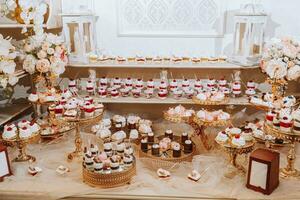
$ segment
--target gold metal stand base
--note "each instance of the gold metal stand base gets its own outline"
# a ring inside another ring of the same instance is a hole
[[[295,170],[290,170],[286,168],[281,168],[280,171],[280,177],[282,178],[291,179],[295,178],[293,179],[300,179],[300,172],[298,170],[294,169]]]
[[[14,159],[13,158],[13,162],[22,162],[26,161],[35,162],[36,160],[37,159],[33,156],[29,155],[24,154],[26,155],[20,155]]]
[[[68,157],[68,161],[71,161],[75,158],[82,158],[83,154],[83,152],[81,151],[75,151],[73,152],[68,154],[67,159]]]

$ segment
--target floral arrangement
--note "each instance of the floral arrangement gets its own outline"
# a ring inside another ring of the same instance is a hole
[[[289,38],[285,38],[281,39],[273,38],[266,46],[264,50],[261,66],[263,72],[265,72],[271,79],[284,80],[297,80],[300,76],[300,46],[298,42],[294,40]]]
[[[17,53],[14,46],[11,43],[11,38],[5,39],[0,33],[0,87],[5,89],[9,84],[11,86],[15,85],[18,81],[18,77],[14,75],[15,71],[16,65],[14,58],[15,59],[17,55]]]
[[[43,28],[44,16],[47,13],[48,5],[45,0],[5,0],[4,3],[0,4],[0,11],[1,15],[16,19],[19,23],[23,23],[26,25],[33,24],[33,28],[34,32],[38,35],[43,33],[44,32]],[[25,25],[22,30],[22,33],[26,33],[27,29]]]
[[[65,72],[65,67],[68,61],[68,54],[66,46],[64,43],[64,39],[62,36],[58,36],[51,33],[44,33],[41,35],[35,35],[28,38],[25,42],[23,49],[25,56],[23,64],[23,69],[29,73],[34,75],[38,78],[42,78],[46,81],[56,78],[60,75]]]

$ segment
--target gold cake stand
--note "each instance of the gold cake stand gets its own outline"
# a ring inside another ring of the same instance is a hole
[[[246,169],[241,165],[237,163],[237,157],[238,155],[247,154],[253,151],[255,143],[255,142],[254,138],[252,141],[246,142],[246,145],[240,147],[233,145],[232,146],[231,139],[224,143],[220,142],[215,139],[216,142],[228,153],[230,161],[230,163],[234,170],[230,170],[223,175],[227,178],[233,178],[235,175],[240,174],[245,175],[246,173]]]
[[[80,134],[80,130],[82,126],[89,126],[94,124],[98,122],[102,119],[103,115],[103,112],[99,113],[101,114],[94,115],[93,117],[83,117],[77,116],[77,117],[73,119],[67,118],[62,118],[64,121],[74,123],[76,128],[75,139],[75,150],[71,153],[68,154],[68,160],[71,161],[76,157],[81,157],[82,155],[83,150],[82,147],[82,140]]]
[[[226,104],[229,100],[228,96],[227,98],[226,96],[223,100],[219,101],[212,101],[208,100],[204,101],[199,100],[196,96],[193,96],[192,99],[195,104],[204,105],[222,105]]]
[[[93,187],[106,188],[110,188],[122,186],[130,183],[132,177],[136,175],[136,162],[134,158],[133,164],[129,167],[124,169],[124,170],[107,174],[103,173],[96,173],[87,169],[84,166],[83,169],[82,174],[83,178],[83,182]]]
[[[287,157],[287,166],[284,168],[280,169],[280,176],[283,178],[300,178],[300,171],[296,169],[295,168],[296,155],[295,148],[296,142],[300,142],[300,134],[299,134],[292,132],[287,132],[279,131],[281,130],[275,128],[271,125],[265,124],[265,126],[264,128],[267,133],[275,136],[284,140],[289,140],[290,142],[290,148]]]
[[[29,161],[33,162],[37,159],[35,157],[26,153],[26,148],[28,144],[37,143],[40,139],[40,131],[37,132],[32,134],[30,137],[26,138],[20,138],[18,132],[16,138],[12,139],[7,139],[1,138],[5,145],[6,144],[10,146],[16,146],[18,149],[18,153],[17,157],[12,160],[15,162],[20,162]]]

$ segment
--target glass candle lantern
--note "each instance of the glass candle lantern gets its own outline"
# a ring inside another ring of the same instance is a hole
[[[86,15],[80,14],[66,14],[62,15],[63,25],[63,30],[68,47],[70,51],[70,57],[69,55],[70,62],[79,62],[88,63],[88,55],[95,52],[96,46],[96,30],[95,26],[96,20],[96,16],[92,14],[91,15],[87,14]]]
[[[258,5],[247,4],[241,11],[234,16],[234,26],[235,24],[234,33],[234,43],[233,60],[242,64],[247,65],[252,65],[257,64],[261,56],[263,47],[264,35],[265,28],[267,20],[267,15],[263,12],[257,9]]]

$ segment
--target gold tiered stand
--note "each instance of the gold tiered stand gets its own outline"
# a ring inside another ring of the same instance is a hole
[[[81,157],[83,152],[82,145],[82,140],[80,134],[80,127],[83,126],[87,126],[92,125],[98,122],[102,119],[103,115],[103,112],[101,112],[101,113],[92,117],[88,117],[88,118],[79,116],[73,119],[70,119],[64,118],[64,120],[71,123],[75,123],[76,125],[75,144],[75,150],[71,153],[68,154],[68,160],[71,161],[76,157]]]
[[[230,163],[231,165],[235,170],[227,172],[223,175],[227,178],[233,178],[236,174],[240,173],[244,175],[245,175],[246,171],[246,169],[241,165],[237,163],[237,157],[238,155],[247,154],[253,151],[255,142],[254,138],[252,141],[246,142],[246,145],[239,147],[232,145],[231,140],[230,142],[231,138],[230,140],[224,143],[217,141],[219,140],[215,140],[229,155]]]
[[[283,178],[300,178],[300,171],[298,171],[295,167],[296,156],[295,149],[296,142],[300,142],[300,134],[298,134],[291,132],[285,132],[278,130],[280,129],[275,129],[272,125],[268,125],[266,124],[264,128],[267,133],[275,136],[284,140],[288,140],[291,141],[290,146],[290,148],[287,157],[287,166],[284,168],[280,169],[280,176]]]
[[[14,139],[6,139],[2,138],[3,142],[8,145],[11,146],[17,146],[19,152],[16,158],[13,159],[14,162],[20,162],[29,161],[33,162],[37,159],[35,157],[26,153],[26,148],[28,144],[35,143],[39,141],[40,137],[40,131],[37,132],[32,134],[30,137],[26,138],[21,138],[19,137],[19,133],[17,133],[17,137]]]

